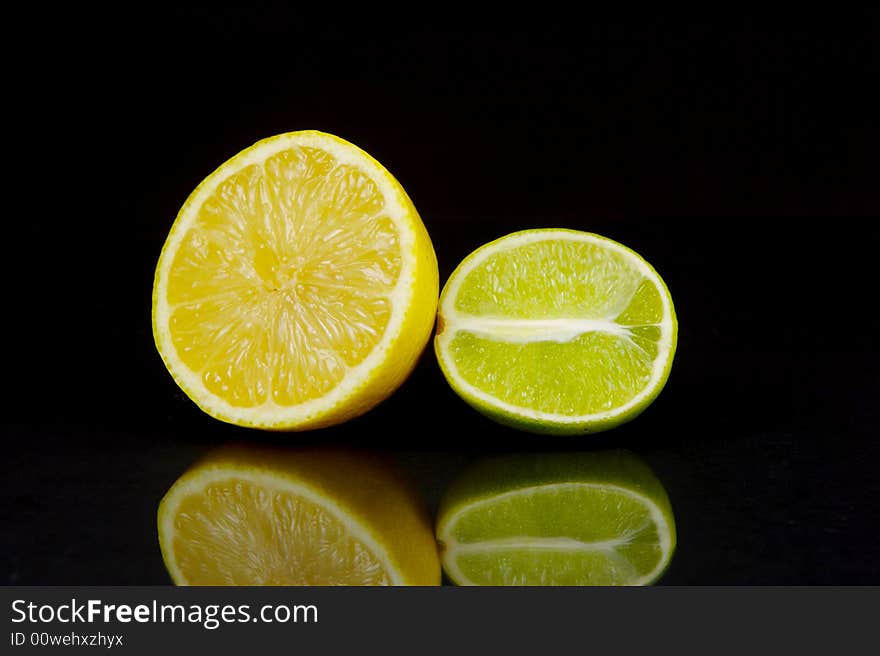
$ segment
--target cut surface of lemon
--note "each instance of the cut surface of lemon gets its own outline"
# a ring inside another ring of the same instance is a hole
[[[635,417],[653,401],[665,384],[671,368],[677,340],[677,322],[671,297],[661,277],[640,255],[620,244],[595,234],[563,229],[536,229],[509,234],[474,251],[453,272],[441,293],[437,333],[434,343],[438,361],[451,387],[474,408],[500,422],[533,432],[571,434],[603,431]]]
[[[326,450],[301,450],[285,451],[247,447],[231,447],[213,453],[178,479],[162,500],[157,517],[161,551],[172,580],[179,585],[438,585],[440,580],[440,565],[430,519],[415,491],[388,464],[366,453]]]
[[[385,168],[361,149],[335,136],[314,131],[285,133],[258,142],[224,163],[198,186],[181,209],[165,243],[156,270],[153,293],[153,334],[165,365],[184,392],[208,414],[231,423],[260,428],[297,430],[339,423],[365,412],[392,393],[411,371],[431,334],[438,290],[437,262],[431,242],[417,211],[401,186]]]

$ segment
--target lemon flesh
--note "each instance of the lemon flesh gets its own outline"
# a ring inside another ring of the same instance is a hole
[[[238,154],[205,179],[183,206],[169,235],[156,270],[153,304],[153,333],[164,362],[182,389],[206,412],[224,421],[263,428],[302,429],[338,423],[362,413],[389,395],[408,375],[429,337],[436,307],[437,267],[431,242],[417,213],[401,186],[380,164],[358,148],[334,136],[316,132],[297,132],[266,139]]]
[[[455,391],[478,410],[504,423],[535,432],[578,433],[602,431],[638,415],[655,398],[668,377],[676,345],[677,325],[671,297],[661,278],[640,256],[616,242],[588,233],[566,230],[534,230],[511,234],[481,248],[467,257],[450,277],[441,296],[435,350],[445,376]]]
[[[455,481],[442,502],[437,524],[437,538],[443,545],[442,564],[449,578],[461,585],[643,585],[655,581],[667,567],[675,547],[675,524],[666,492],[647,466],[627,451],[581,454],[533,454],[504,457],[480,463]]]
[[[158,515],[160,546],[172,580],[180,585],[435,585],[439,583],[439,561],[428,515],[415,493],[384,463],[362,453],[325,451],[283,451],[251,448],[225,448],[213,454],[182,476],[162,499]]]

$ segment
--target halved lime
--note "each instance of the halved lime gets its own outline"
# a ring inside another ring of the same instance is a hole
[[[440,366],[453,389],[477,410],[505,424],[532,431],[550,433],[586,433],[604,430],[634,418],[652,402],[665,384],[671,368],[677,340],[677,323],[670,292],[656,271],[640,255],[614,241],[594,234],[560,229],[520,231],[487,244],[466,257],[446,282],[441,296],[435,348]]]
[[[448,577],[458,585],[589,586],[647,585],[657,580],[669,564],[676,542],[674,518],[666,491],[647,465],[627,451],[608,451],[599,453],[523,454],[488,460],[472,467],[453,483],[441,503],[435,534],[442,548],[442,566]]]

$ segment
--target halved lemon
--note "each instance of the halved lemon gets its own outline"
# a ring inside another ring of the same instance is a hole
[[[386,462],[368,453],[330,450],[287,450],[236,446],[218,449],[180,477],[164,497],[158,510],[158,529],[161,551],[172,580],[179,585],[438,585],[440,581],[439,558],[428,511],[410,485]]]
[[[223,421],[258,428],[296,430],[336,424],[366,412],[393,392],[411,371],[431,334],[438,296],[438,265],[428,233],[405,190],[385,168],[361,149],[337,137],[313,130],[278,135],[261,141],[239,153],[207,177],[188,198],[174,222],[157,265],[153,293],[153,329],[155,341],[165,365],[184,392],[207,413]]]

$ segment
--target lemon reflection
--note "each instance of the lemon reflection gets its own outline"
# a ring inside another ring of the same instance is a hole
[[[373,453],[327,449],[287,449],[247,446],[229,446],[216,450],[183,474],[168,491],[158,507],[159,545],[172,580],[178,585],[437,585],[440,581],[440,566],[430,520],[419,497],[394,468]]]

